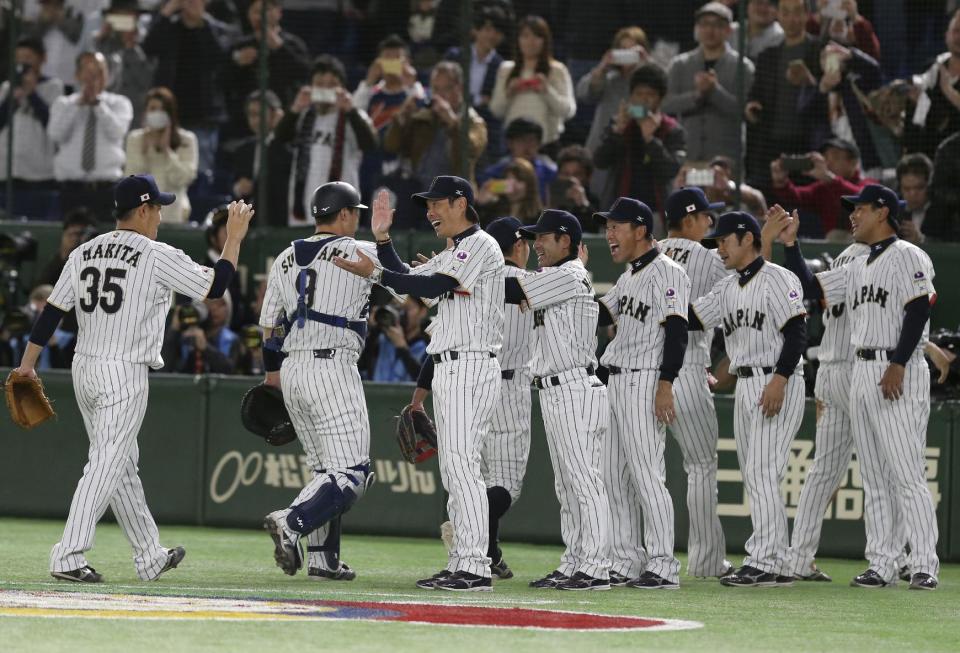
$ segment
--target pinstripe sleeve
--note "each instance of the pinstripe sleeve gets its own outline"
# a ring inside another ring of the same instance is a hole
[[[687,322],[688,316],[688,308],[690,301],[690,294],[691,282],[684,270],[678,265],[670,265],[664,267],[664,287],[655,291],[660,293],[661,300],[655,303],[659,323],[664,323],[669,316],[678,316]]]
[[[805,315],[806,311],[803,302],[803,290],[798,277],[791,272],[781,268],[776,275],[771,274],[769,290],[767,299],[769,303],[771,316],[780,331],[792,318]]]
[[[154,271],[158,283],[163,287],[191,298],[199,300],[205,299],[212,285],[214,276],[214,269],[197,264],[183,252],[163,243],[156,243],[152,251],[155,258]]]
[[[436,268],[435,272],[454,278],[459,282],[459,287],[470,293],[483,273],[489,269],[492,263],[490,253],[491,248],[495,246],[494,241],[476,237],[472,237],[461,242],[454,250],[451,256],[445,258],[441,264]]]
[[[709,330],[720,324],[721,318],[721,301],[723,289],[723,282],[715,286],[708,294],[691,302],[692,310],[700,321],[704,331]]]
[[[815,277],[821,288],[823,293],[823,300],[828,305],[836,305],[844,302],[846,298],[846,290],[848,275],[849,265],[845,265],[841,267],[818,273]]]
[[[585,281],[577,278],[574,274],[559,268],[548,268],[531,275],[520,279],[519,282],[531,308],[541,308],[565,301],[583,291]]]
[[[76,294],[74,282],[74,271],[75,253],[80,250],[75,250],[69,257],[55,285],[53,290],[47,300],[47,303],[66,312],[72,309],[76,302]]]
[[[927,254],[918,248],[914,247],[903,248],[897,272],[898,282],[902,290],[902,302],[904,306],[918,297],[934,295],[936,291],[933,285],[934,272],[931,260]]]
[[[617,282],[600,300],[600,303],[607,309],[614,323],[618,322],[619,312],[619,308],[620,292],[619,288],[620,278]]]
[[[283,256],[276,258],[271,268],[268,278],[267,286],[262,304],[259,323],[261,327],[270,328],[277,326],[280,315],[284,312],[281,273],[281,263]]]

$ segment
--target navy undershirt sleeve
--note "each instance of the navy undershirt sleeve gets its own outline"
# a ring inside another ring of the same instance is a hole
[[[45,347],[49,342],[66,312],[48,303],[33,326],[30,334],[29,341],[41,347]]]
[[[807,338],[805,316],[799,315],[790,319],[781,330],[784,337],[784,341],[779,358],[776,364],[775,373],[788,378],[793,374],[806,348]]]
[[[235,272],[235,267],[229,260],[221,259],[216,262],[214,269],[214,278],[209,292],[206,298],[213,299],[222,297],[229,285]]]
[[[660,380],[668,381],[672,383],[678,375],[682,366],[688,342],[688,322],[678,315],[670,315],[664,323],[665,335],[663,357],[660,369]]]
[[[384,269],[382,274],[381,285],[387,286],[401,294],[406,294],[429,299],[437,298],[448,292],[452,291],[460,284],[457,280],[447,275],[438,273],[430,275],[416,275],[406,274]]]
[[[919,296],[906,305],[903,325],[896,349],[890,359],[895,364],[906,365],[922,338],[925,325],[929,319],[931,310],[929,301],[927,296]]]

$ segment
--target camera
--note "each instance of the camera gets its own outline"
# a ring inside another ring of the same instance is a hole
[[[4,265],[14,266],[24,262],[32,261],[36,261],[37,255],[37,242],[28,231],[20,234],[10,234],[0,233],[0,268]]]
[[[22,86],[23,80],[24,75],[32,69],[26,64],[20,63],[16,63],[15,70],[13,80],[13,86],[18,87]]]
[[[400,322],[400,313],[397,308],[391,305],[386,305],[375,308],[373,315],[375,324],[381,329],[384,329],[395,326]]]
[[[262,332],[260,327],[256,325],[249,325],[242,328],[242,340],[244,347],[250,350],[254,350],[260,348],[262,341]]]
[[[0,329],[8,331],[14,336],[22,335],[30,330],[31,318],[18,308],[20,291],[20,265],[25,262],[32,262],[37,260],[37,243],[28,232],[18,234],[0,233]]]
[[[311,91],[311,102],[318,104],[334,104],[337,100],[337,93],[335,89],[314,87]]]
[[[613,49],[611,52],[611,62],[615,65],[636,65],[640,63],[640,54],[638,50],[634,48],[627,49]]]
[[[191,304],[185,304],[180,307],[179,311],[180,333],[182,334],[190,328],[199,326],[201,321],[199,312],[195,306]],[[192,336],[182,336],[182,343],[191,347],[195,346],[195,338]]]
[[[685,178],[685,184],[689,186],[710,187],[714,185],[715,181],[715,171],[709,168],[699,169],[694,168],[687,171]]]
[[[814,160],[806,155],[784,155],[781,159],[781,165],[784,171],[788,173],[799,172],[806,172],[814,168]]]

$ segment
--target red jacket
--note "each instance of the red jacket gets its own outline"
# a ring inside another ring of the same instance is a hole
[[[869,178],[861,177],[858,172],[853,180],[836,177],[830,181],[819,181],[803,186],[797,186],[789,179],[784,187],[772,189],[774,196],[787,210],[802,209],[814,212],[819,216],[824,235],[834,229],[848,227],[847,220],[843,216],[841,201],[842,195],[856,195],[865,185],[880,183]]]

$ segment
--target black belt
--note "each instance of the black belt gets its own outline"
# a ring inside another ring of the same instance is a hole
[[[334,349],[317,349],[313,351],[314,357],[318,359],[331,359],[334,357],[336,350]]]
[[[533,385],[540,390],[558,385],[559,385],[559,375],[555,375],[548,377],[535,377],[533,381]],[[586,368],[584,368],[588,376],[595,375],[595,368],[591,365]]]
[[[456,351],[448,351],[440,354],[432,354],[431,357],[432,361],[436,364],[437,363],[444,362],[444,356],[449,360],[458,360],[460,356],[460,353]],[[489,351],[489,358],[496,358],[495,354]]]
[[[643,370],[639,369],[634,369],[622,368],[614,366],[608,365],[607,368],[610,375],[616,375],[634,372],[639,372]]]
[[[774,369],[773,367],[751,368],[752,367],[738,367],[735,374],[739,378],[751,378],[755,376],[760,376],[760,373],[756,370],[761,370],[763,374],[770,374]]]
[[[895,352],[892,350],[866,349],[858,349],[855,354],[859,360],[870,361],[880,360],[880,354],[882,353],[886,355],[887,361],[891,358]]]
[[[510,380],[514,379],[515,375],[515,370],[511,369],[501,371],[501,376],[503,380]]]

